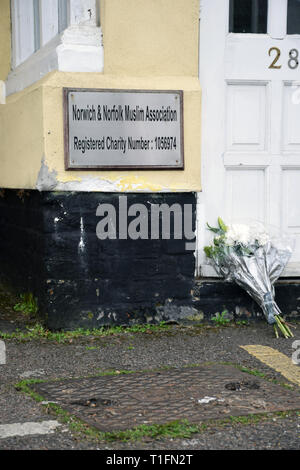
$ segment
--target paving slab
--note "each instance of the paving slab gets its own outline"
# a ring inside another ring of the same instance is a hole
[[[187,419],[190,423],[197,423],[211,419],[221,419],[226,417],[300,409],[300,390],[290,390],[282,386],[244,372],[233,366],[220,364],[212,364],[193,367],[187,367],[157,371],[112,375],[44,382],[30,385],[32,389],[49,401],[57,402],[62,408],[103,432],[130,429],[143,424],[163,424],[177,420]]]

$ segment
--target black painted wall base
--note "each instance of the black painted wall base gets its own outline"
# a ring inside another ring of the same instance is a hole
[[[195,260],[194,252],[186,249],[186,240],[164,239],[152,240],[122,240],[118,239],[100,240],[96,235],[96,229],[99,219],[95,212],[99,204],[113,204],[118,215],[119,193],[62,193],[30,191],[2,190],[0,194],[0,281],[17,294],[32,292],[38,299],[39,313],[45,324],[52,329],[73,329],[79,327],[91,328],[109,324],[156,323],[162,320],[198,323],[226,310],[229,319],[262,319],[262,313],[254,301],[238,286],[218,280],[208,279],[194,280]],[[192,193],[178,193],[148,194],[127,194],[128,206],[138,203],[146,206],[149,218],[151,204],[179,204],[182,209],[186,203],[191,205],[193,216],[193,230],[195,226],[196,195]],[[300,279],[280,280],[275,286],[276,300],[284,315],[291,319],[300,319]]]
[[[262,311],[254,300],[241,288],[235,284],[223,281],[219,279],[200,279],[195,281],[193,305],[198,312],[198,318],[204,320],[210,320],[217,312],[221,313],[225,311],[225,318],[236,321],[241,320],[265,320]],[[289,320],[300,320],[300,279],[280,279],[275,285],[275,299],[285,318]]]
[[[118,217],[119,193],[92,193],[50,192],[2,190],[0,194],[0,278],[17,293],[31,292],[38,298],[39,312],[47,326],[52,329],[86,327],[90,328],[111,324],[128,324],[136,322],[157,322],[163,320],[178,320],[187,318],[195,313],[192,303],[192,293],[194,279],[195,259],[193,251],[186,250],[184,239],[156,240],[107,239],[101,241],[96,235],[96,228],[100,218],[95,214],[99,204],[110,204],[114,206]],[[178,193],[148,194],[127,194],[128,207],[135,203],[146,205],[150,217],[151,204],[179,204],[182,209],[188,203],[192,208],[194,229],[195,223],[196,200],[194,193]],[[128,218],[128,222],[136,217]]]

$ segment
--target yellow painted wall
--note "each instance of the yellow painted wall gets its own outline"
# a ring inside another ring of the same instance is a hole
[[[0,80],[5,80],[10,70],[11,50],[10,20],[10,0],[0,0]]]
[[[44,150],[43,111],[43,88],[40,86],[33,89],[25,91],[19,94],[17,98],[13,96],[8,99],[6,105],[0,105],[0,187],[13,188],[35,188],[36,177],[39,171]]]
[[[104,56],[105,68],[104,73],[73,73],[53,72],[23,91],[8,97],[6,105],[0,105],[0,187],[51,190],[129,191],[197,191],[201,190],[200,177],[200,143],[201,93],[198,78],[198,0],[101,0],[101,21],[104,32]],[[94,88],[184,90],[184,146],[185,170],[129,171],[64,171],[63,119],[63,106],[62,95],[63,87]],[[0,18],[3,11],[3,5],[0,0]]]
[[[104,66],[104,72],[109,74],[130,75],[160,75],[165,76],[176,75],[183,75],[198,76],[198,38],[199,0],[101,0],[101,24],[103,32],[105,61]]]

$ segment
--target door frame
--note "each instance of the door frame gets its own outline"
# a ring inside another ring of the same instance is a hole
[[[215,226],[216,221],[209,218],[211,213],[215,219],[215,212],[211,208],[222,207],[225,193],[225,179],[222,172],[218,170],[220,163],[215,160],[224,157],[226,133],[225,118],[226,102],[225,49],[226,39],[229,35],[246,37],[247,34],[229,33],[229,0],[199,0],[199,77],[202,93],[201,165],[202,192],[197,194],[197,225],[196,229],[197,237],[196,269],[194,274],[201,277],[218,277],[213,268],[205,263],[205,255],[203,249],[207,238],[206,221]],[[287,10],[288,0],[269,0],[268,13],[267,34],[254,36],[267,36],[273,40],[280,40],[286,37]],[[292,263],[285,273],[286,276],[299,276],[300,268],[300,263]],[[215,192],[212,188],[218,186],[219,190]],[[256,81],[249,77],[249,81]],[[214,109],[218,109],[217,116]]]

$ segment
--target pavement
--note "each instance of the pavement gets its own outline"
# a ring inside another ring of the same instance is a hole
[[[0,450],[81,450],[132,451],[141,450],[174,451],[180,449],[185,452],[201,450],[250,449],[300,449],[300,365],[294,364],[300,357],[296,349],[300,344],[294,342],[300,339],[300,324],[294,324],[294,339],[276,339],[272,328],[263,322],[249,324],[214,327],[210,325],[195,326],[171,325],[166,329],[142,332],[124,332],[103,337],[88,336],[71,340],[67,343],[60,343],[42,338],[28,341],[5,339],[6,363],[0,365]],[[120,420],[125,411],[129,413],[123,429],[144,423],[163,423],[174,418],[187,419],[189,423],[199,424],[188,436],[174,434],[173,437],[144,435],[134,437],[128,441],[117,439],[110,441],[88,430],[93,426],[102,432],[121,429],[115,418],[117,412]],[[45,397],[42,403],[15,386],[21,381],[39,378],[43,383],[31,385],[31,391]],[[22,325],[22,318],[16,323],[12,316],[0,315],[0,331],[10,332]],[[86,423],[85,432],[70,423],[70,416],[76,416]],[[49,401],[57,403],[68,412],[69,420],[49,406]],[[140,414],[142,419],[135,420]]]

